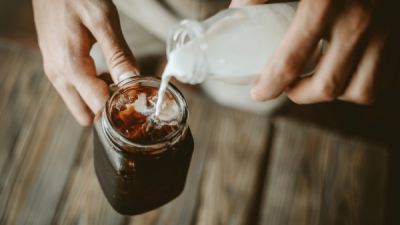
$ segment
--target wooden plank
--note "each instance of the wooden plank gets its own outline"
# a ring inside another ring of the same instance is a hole
[[[43,75],[42,64],[38,53],[33,52],[14,45],[6,45],[0,41],[0,93],[0,122],[3,126],[0,130],[0,141],[2,145],[0,149],[0,221],[2,217],[10,191],[22,160],[25,154],[23,146],[31,134],[32,127],[35,123],[35,119],[41,105],[42,100],[41,96],[50,88],[50,84],[46,83]],[[20,68],[15,68],[9,65],[14,65]]]
[[[29,128],[34,122],[33,118],[40,106],[41,96],[42,96],[46,80],[43,74],[41,61],[27,51],[27,55],[21,48],[4,48],[0,46],[0,59],[5,58],[0,63],[0,112],[0,121],[2,125],[0,132],[0,141],[2,144],[0,151],[0,171],[5,171],[4,164],[9,163],[12,155],[19,155],[13,149],[17,139],[24,129]],[[15,68],[11,66],[9,65],[15,65]],[[0,177],[0,184],[2,183]]]
[[[207,156],[201,189],[198,213],[195,224],[248,224],[248,216],[253,208],[257,185],[258,175],[259,173],[258,168],[262,166],[266,152],[266,148],[269,129],[268,125],[269,121],[265,118],[219,107],[219,109],[215,116],[217,121],[212,128],[212,137],[209,151]]]
[[[268,175],[265,186],[260,224],[288,224],[305,225],[322,224],[326,225],[335,224],[349,224],[376,225],[383,224],[388,165],[388,154],[385,147],[352,137],[345,137],[339,134],[301,123],[286,118],[282,118],[275,121],[273,141]]]
[[[72,169],[70,178],[63,192],[64,193],[57,210],[53,223],[56,224],[94,224],[98,225],[105,224],[125,224],[127,218],[114,211],[106,199],[100,187],[94,170],[93,157],[93,134],[91,126],[90,128],[86,128],[85,132],[81,137],[79,153],[75,160],[73,169]]]
[[[23,144],[25,155],[22,161],[14,183],[9,185],[11,190],[10,192],[7,209],[5,216],[10,223],[25,224],[28,222],[39,224],[50,224],[67,178],[77,149],[77,140],[79,140],[82,128],[74,119],[70,113],[66,108],[60,97],[56,94],[54,89],[50,89],[53,91],[49,93],[50,99],[46,100],[43,109],[39,114],[37,120],[37,124],[33,129],[27,142]]]
[[[23,64],[13,63],[6,75],[2,69],[1,76],[9,88],[7,92],[7,104],[1,104],[2,119],[6,122],[11,119],[8,130],[2,130],[1,139],[15,141],[6,148],[1,149],[2,155],[7,155],[7,163],[3,166],[1,176],[2,185],[0,207],[0,224],[24,224],[28,223],[45,224],[50,224],[52,219],[71,166],[76,151],[76,147],[82,128],[74,119],[59,96],[46,79],[42,70],[36,70],[34,65],[41,68],[41,59],[29,57],[23,60],[23,48],[15,52],[19,56],[13,59]],[[13,58],[12,54],[7,59]],[[6,60],[3,62],[12,63]],[[12,136],[3,134],[11,134]]]

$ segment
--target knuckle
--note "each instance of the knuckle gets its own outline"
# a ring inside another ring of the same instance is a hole
[[[49,80],[53,85],[56,89],[60,90],[65,88],[67,84],[66,79],[65,81],[64,73],[60,71],[69,71],[66,69],[67,67],[64,63],[52,64],[51,65],[46,63],[44,65],[44,71],[46,75]]]
[[[331,0],[327,0],[329,1],[312,1],[313,4],[310,6],[311,11],[315,16],[316,19],[312,21],[320,25],[323,25],[324,22],[327,21],[327,18],[331,17],[335,11],[334,9],[337,7],[333,7],[334,5],[337,1]]]
[[[45,69],[45,73],[48,79],[53,85],[55,87],[58,89],[62,87],[62,85],[64,82],[64,80],[59,73],[57,73],[54,69],[50,68],[51,69]]]
[[[67,89],[68,88],[68,84],[67,83],[63,77],[59,75],[54,75],[52,79],[49,79],[53,86],[59,91],[63,91]]]
[[[262,102],[267,100],[271,100],[277,98],[282,94],[280,93],[268,91],[264,88],[262,89],[255,89],[257,90],[252,89],[250,93],[252,98],[257,101]]]
[[[100,1],[96,3],[94,7],[93,6],[88,9],[89,13],[86,13],[86,19],[84,20],[88,21],[88,23],[93,25],[94,27],[99,26],[104,26],[104,24],[109,23],[109,18],[117,14],[116,11],[115,5],[111,3]]]
[[[335,28],[336,32],[335,33],[339,38],[347,40],[343,44],[346,46],[352,46],[360,41],[363,37],[367,31],[370,26],[371,22],[372,14],[371,10],[367,7],[362,5],[359,3],[354,3],[347,8],[335,23]]]
[[[372,14],[370,10],[366,7],[360,4],[355,4],[351,7],[350,11],[347,16],[346,22],[346,26],[347,32],[353,35],[358,35],[363,33],[367,28],[370,23],[371,18]]]
[[[105,23],[107,23],[107,17],[102,14],[99,14],[95,16],[91,16],[87,19],[89,24],[92,24],[93,28],[94,27],[104,26]]]
[[[326,82],[324,82],[318,84],[316,90],[317,90],[316,93],[322,101],[332,101],[336,99],[339,95],[340,94],[337,87],[334,84]]]
[[[130,52],[126,51],[123,49],[117,49],[114,54],[110,58],[108,64],[112,68],[118,67],[117,66],[129,61],[132,57],[132,55]]]
[[[50,61],[52,62],[46,63],[45,68],[47,67],[49,69],[54,73],[59,73],[59,71],[67,71],[69,67],[69,63],[70,63],[68,58],[66,57],[68,56],[54,56],[54,58]],[[69,51],[71,50],[66,50]],[[66,55],[68,55],[67,53]]]
[[[52,84],[58,91],[62,91],[66,89],[68,85],[62,74],[60,74],[56,72],[49,72],[51,73],[46,73],[46,75],[49,80]]]
[[[285,60],[285,62],[281,61],[277,62],[273,68],[272,70],[272,74],[274,74],[277,76],[276,79],[279,80],[287,81],[296,79],[299,75],[298,73],[297,64],[292,60]]]

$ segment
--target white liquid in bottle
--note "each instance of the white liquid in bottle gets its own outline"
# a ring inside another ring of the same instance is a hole
[[[203,82],[207,78],[214,79],[233,84],[254,84],[257,80],[266,64],[273,54],[283,38],[293,19],[295,14],[295,9],[292,3],[274,4],[242,7],[215,23],[206,31],[202,37],[195,39],[183,46],[172,51],[169,55],[169,61],[163,73],[156,110],[156,116],[160,112],[164,93],[169,81],[172,76],[176,77],[179,81],[186,83],[195,84]],[[316,59],[320,54],[313,54],[315,55],[306,69],[307,73],[312,72],[316,65]]]

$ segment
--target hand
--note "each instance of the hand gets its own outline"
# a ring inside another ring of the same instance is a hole
[[[396,0],[302,0],[299,4],[294,20],[276,51],[265,67],[259,80],[251,91],[251,95],[254,100],[263,101],[276,98],[284,91],[291,100],[299,104],[306,104],[337,99],[363,104],[370,104],[374,101],[381,90],[388,88],[400,81],[399,70],[399,38],[398,25],[399,19],[396,14],[398,9],[395,5]],[[328,41],[329,47],[326,53],[319,61],[316,71],[313,76],[300,79],[299,77],[321,38]],[[266,2],[265,0],[233,0],[230,7],[259,4]]]
[[[97,77],[94,62],[89,53],[93,44],[98,41],[104,53],[113,82],[117,83],[121,74],[129,75],[140,74],[135,59],[124,38],[121,29],[117,11],[111,0],[98,0],[94,1],[88,0],[33,0],[34,12],[40,47],[43,56],[45,73],[53,85],[58,91],[72,113],[80,124],[85,125],[91,124],[94,116],[102,107],[108,92],[107,83]]]

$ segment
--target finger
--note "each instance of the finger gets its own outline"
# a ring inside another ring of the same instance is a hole
[[[274,54],[265,67],[258,82],[253,87],[251,91],[252,98],[257,101],[263,101],[276,98],[283,92],[286,87],[299,77],[313,54],[315,50],[327,24],[320,21],[325,21],[326,14],[319,12],[328,10],[329,6],[326,1],[305,1],[303,5],[301,2],[293,22]]]
[[[76,89],[79,93],[82,98],[87,104],[94,113],[99,112],[103,106],[103,105],[108,94],[108,86],[106,82],[96,76],[96,71],[93,59],[89,56],[89,52],[87,54],[80,58],[80,60],[74,62],[74,69],[69,70],[69,74],[66,75],[72,78],[72,82]]]
[[[382,52],[386,38],[386,35],[375,35],[370,41],[361,59],[355,72],[352,76],[350,81],[343,94],[338,97],[339,100],[347,101],[356,103],[361,104],[370,104],[374,102],[376,98],[377,92],[379,91],[378,74],[382,77],[389,78],[387,73],[391,71],[386,71],[386,73],[379,73],[378,68],[382,63]],[[380,82],[382,86],[382,83],[386,83],[386,79]],[[391,62],[385,65],[393,65]]]
[[[73,85],[66,81],[60,74],[56,74],[46,73],[50,80],[53,85],[59,93],[69,109],[75,118],[81,125],[85,126],[89,125],[93,122],[94,114],[81,97]]]
[[[84,20],[83,22],[88,28],[99,43],[103,51],[111,75],[114,82],[117,83],[121,80],[120,76],[124,74],[124,78],[134,76],[139,74],[139,68],[137,63],[123,36],[117,11],[114,5],[111,1],[98,3],[100,6],[98,16],[90,17],[91,19]]]
[[[261,4],[266,2],[269,0],[232,0],[230,5],[229,8],[238,7],[253,5]]]
[[[363,49],[363,44],[361,40],[367,28],[369,19],[368,14],[359,7],[352,7],[342,16],[337,21],[333,28],[332,36],[330,46],[328,50],[317,69],[316,73],[311,77],[300,79],[285,90],[286,93],[291,100],[299,104],[307,104],[325,101],[331,101],[335,99],[341,94],[343,93],[347,80],[358,61],[358,53],[360,49]]]
[[[46,74],[66,103],[71,112],[80,124],[85,125],[91,124],[95,113],[97,113],[102,107],[108,93],[108,87],[105,82],[97,78],[96,71],[93,59],[89,56],[90,44],[89,35],[83,30],[75,30],[75,35],[67,40],[67,44],[68,48],[58,48],[53,49],[57,54],[56,61],[54,58],[45,58],[44,63],[44,67]]]

